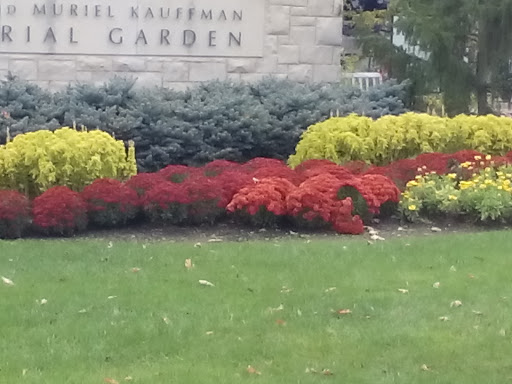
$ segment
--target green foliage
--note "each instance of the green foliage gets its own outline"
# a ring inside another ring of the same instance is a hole
[[[366,92],[336,84],[328,85],[315,84],[305,85],[285,80],[266,79],[254,84],[233,84],[226,82],[209,82],[184,92],[162,89],[133,89],[134,81],[117,78],[102,86],[83,84],[71,86],[64,91],[52,94],[32,85],[11,78],[0,85],[0,110],[6,112],[0,119],[0,143],[6,141],[8,128],[12,137],[22,133],[45,129],[54,130],[61,126],[82,125],[103,130],[124,141],[134,140],[137,151],[137,164],[140,171],[154,171],[171,164],[200,165],[212,160],[221,159],[244,161],[257,157],[268,157],[285,159],[291,154],[301,135],[308,126],[333,114],[344,116],[354,112],[374,118],[389,114],[404,113],[403,101],[407,84],[390,83]]]
[[[86,185],[99,178],[108,177],[123,180],[128,178],[136,173],[134,149],[132,144],[128,156],[124,143],[116,140],[106,133],[97,130],[88,132],[84,130],[80,132],[69,128],[62,128],[53,132],[45,130],[19,135],[12,141],[0,147],[0,188],[18,190],[30,196],[35,196],[54,186],[66,186],[76,191],[80,190]]]
[[[389,164],[393,161],[413,157],[426,152],[434,152],[451,153],[466,149],[471,149],[495,155],[502,154],[512,150],[512,119],[503,117],[489,116],[473,116],[461,115],[454,118],[445,118],[423,114],[407,113],[399,116],[385,116],[376,120],[354,115],[341,118],[332,118],[312,126],[304,133],[296,149],[296,153],[289,158],[289,164],[294,167],[307,160],[314,159],[326,159],[340,164],[351,161],[365,161],[375,165]]]

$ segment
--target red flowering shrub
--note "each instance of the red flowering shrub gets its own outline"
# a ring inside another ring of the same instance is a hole
[[[63,186],[58,186],[49,189],[41,195],[34,199],[32,209],[33,223],[36,228],[48,234],[54,234],[70,236],[77,232],[85,229],[87,225],[87,214],[86,205],[79,194]]]
[[[199,224],[206,223],[213,224],[225,211],[226,203],[223,189],[219,182],[222,179],[202,177],[193,177],[188,179],[182,184],[188,197],[188,203],[187,221],[191,224]]]
[[[86,202],[89,221],[99,226],[108,227],[123,225],[128,221],[136,216],[139,204],[139,198],[136,191],[130,188],[117,180],[105,178],[96,180],[91,184],[85,187],[81,194],[82,199]]]
[[[235,171],[241,168],[241,165],[238,163],[226,160],[214,160],[203,167],[205,177],[206,176],[216,176],[221,174],[227,171]]]
[[[221,190],[222,195],[222,199],[219,203],[220,206],[224,208],[230,203],[236,193],[241,190],[244,186],[254,184],[253,177],[247,173],[242,172],[234,170],[228,170],[211,179],[216,183],[216,188]]]
[[[156,185],[164,181],[165,180],[160,174],[156,173],[139,173],[128,180],[125,184],[128,187],[132,189],[137,193],[139,197],[144,195],[145,193]]]
[[[27,229],[30,224],[30,204],[28,198],[24,195],[16,191],[8,190],[0,190],[0,238],[20,238],[25,230]]]
[[[184,181],[189,177],[197,173],[198,172],[198,168],[191,167],[183,165],[169,165],[158,172],[159,175],[166,180],[176,183],[180,183]]]
[[[338,199],[338,191],[344,186],[344,182],[333,175],[329,174],[321,174],[313,177],[305,181],[296,189],[289,193],[286,200],[287,208],[290,215],[296,218],[296,224],[300,226],[309,226],[322,227],[327,224],[331,224],[335,230],[341,233],[349,233],[358,234],[363,232],[363,226],[362,221],[359,216],[353,216],[354,207],[351,198]]]
[[[366,189],[375,197],[377,201],[376,203],[380,206],[388,201],[396,203],[400,202],[400,191],[397,187],[392,181],[392,180],[385,176],[376,174],[375,175],[369,174],[360,177],[361,182]]]
[[[251,173],[258,169],[262,168],[266,168],[281,167],[286,166],[284,162],[280,160],[267,158],[254,158],[242,165],[242,169],[247,172]]]
[[[251,174],[253,178],[260,180],[266,178],[282,178],[287,180],[296,185],[299,185],[302,181],[302,176],[287,166],[283,163],[279,166],[275,166],[271,167],[265,166],[256,170]]]
[[[266,178],[258,181],[241,189],[233,198],[226,208],[229,212],[236,213],[250,221],[253,225],[263,226],[274,225],[278,221],[278,217],[286,215],[287,211],[286,204],[286,199],[287,195],[296,188],[290,181],[282,178]]]
[[[191,201],[188,195],[187,187],[182,183],[174,183],[169,181],[165,181],[156,185],[147,192],[143,198],[143,205],[144,211],[152,221],[161,221],[173,224],[181,224],[185,222],[188,216],[188,205]]]
[[[310,159],[303,162],[293,169],[297,172],[302,173],[308,170],[317,168],[338,167],[339,165],[329,160],[323,159]]]

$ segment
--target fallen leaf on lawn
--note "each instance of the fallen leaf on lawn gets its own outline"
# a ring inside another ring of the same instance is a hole
[[[131,272],[136,273],[141,271],[141,268],[135,267],[131,269]]]
[[[213,331],[209,331],[205,333],[207,334],[205,335],[210,336],[214,334],[214,332]]]
[[[163,317],[162,319],[164,323],[168,325],[170,324],[170,319],[169,321],[168,317]]]
[[[403,294],[408,294],[409,292],[409,290],[405,289],[398,289],[398,293],[399,292]]]
[[[211,243],[223,242],[223,240],[218,238],[211,238],[213,239],[209,239],[208,242]]]
[[[385,241],[385,238],[382,237],[378,235],[372,235],[370,238],[371,240],[376,241]]]
[[[463,305],[461,301],[459,300],[454,300],[456,301],[452,301],[450,305],[451,308],[455,307],[455,308],[459,307]]]
[[[438,320],[443,321],[449,321],[449,318],[446,316],[442,316],[438,318],[440,319]]]
[[[468,277],[471,279],[475,279],[475,275],[474,275],[470,273],[469,275],[468,273]]]
[[[114,384],[118,384],[120,383],[116,380],[111,378],[105,378],[104,381],[105,383]]]
[[[148,247],[147,246],[146,244],[143,244],[142,247],[144,250]]]
[[[431,371],[431,368],[429,367],[425,364],[424,364],[419,368],[423,371]]]
[[[283,304],[280,304],[278,307],[274,308],[270,307],[269,309],[268,307],[268,312],[272,313],[284,310],[284,308]]]
[[[106,299],[111,300],[117,298],[117,296],[108,296],[108,298]]]
[[[368,245],[372,245],[375,243],[372,241],[368,240],[367,243]]]
[[[341,309],[335,312],[340,315],[345,315],[350,314],[353,312],[349,309]]]
[[[306,368],[305,373],[317,374],[319,372],[316,369],[312,368]]]
[[[77,312],[81,314],[87,313],[87,310],[86,309],[82,309]]]
[[[190,270],[191,269],[194,267],[194,264],[193,264],[191,259],[186,259],[185,262],[185,267]]]
[[[299,309],[297,309],[297,314],[298,316],[302,316],[302,311]]]
[[[483,314],[483,313],[479,311],[473,310],[472,313],[478,316],[484,315]]]
[[[193,245],[195,246],[193,247],[197,248],[201,248],[202,246],[203,245],[199,242]]]
[[[452,265],[450,268],[451,273],[452,272],[456,272],[457,271],[456,267]]]
[[[253,367],[254,366],[249,365],[247,368],[247,372],[250,374],[261,375],[261,372],[260,372]]]
[[[281,319],[277,319],[276,322],[277,325],[282,325],[282,326],[286,325],[286,321],[285,321]]]
[[[328,369],[324,369],[322,372],[322,374],[326,376],[330,376],[335,375]]]
[[[327,293],[335,291],[337,289],[336,287],[332,287],[325,290],[326,294]]]
[[[206,280],[199,280],[199,284],[204,286],[213,287],[214,287],[214,284]]]
[[[440,287],[440,282],[436,282],[433,284],[433,288],[437,288],[436,289]]]
[[[285,286],[283,286],[281,290],[281,293],[289,293],[293,290]]]
[[[107,248],[111,249],[112,247],[113,249],[113,243],[110,241],[107,246]]]
[[[22,376],[25,376],[27,374],[28,370],[27,369],[23,369],[22,372]]]
[[[505,329],[501,329],[499,332],[500,335],[504,337],[505,335],[506,337],[506,333]]]
[[[14,286],[14,282],[8,278],[2,276],[1,278],[4,284],[10,286]]]
[[[48,302],[48,300],[43,298],[43,299],[40,300],[39,304],[42,305],[46,305]]]
[[[124,381],[131,381],[134,379],[130,376],[128,376],[124,378]]]

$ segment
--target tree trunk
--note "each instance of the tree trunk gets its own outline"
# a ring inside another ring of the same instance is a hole
[[[476,91],[478,110],[479,115],[493,114],[493,111],[489,104],[488,99],[490,76],[491,75],[487,44],[488,20],[484,17],[482,17],[479,22],[478,41],[478,47],[476,69]]]

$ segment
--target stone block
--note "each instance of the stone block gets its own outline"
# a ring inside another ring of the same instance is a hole
[[[278,38],[285,37],[283,36],[274,36],[270,35],[266,37],[264,44],[264,56],[272,55],[277,54],[279,45]]]
[[[307,16],[309,15],[307,6],[302,6],[304,7],[292,7],[290,11],[291,16]]]
[[[136,79],[135,87],[139,88],[146,87],[146,88],[151,87],[163,87],[163,79],[161,73],[153,72],[140,72],[138,73],[133,73],[133,75]]]
[[[185,82],[189,80],[189,64],[185,63],[177,62],[166,62],[162,64],[163,66],[163,79],[164,83],[169,82]]]
[[[5,56],[1,57],[0,58],[0,70],[8,70],[9,68],[9,58]]]
[[[9,61],[8,70],[14,75],[18,76],[22,80],[38,80],[37,61],[33,60],[25,60],[15,59]]]
[[[92,72],[86,71],[78,71],[76,74],[76,81],[82,83],[89,83],[93,82],[93,77]]]
[[[308,14],[311,16],[334,16],[335,8],[334,4],[334,0],[310,0],[308,6]]]
[[[315,34],[316,32],[316,27],[306,26],[292,26],[290,29],[290,39],[289,43],[293,45],[310,46],[314,46],[316,42]]]
[[[275,5],[285,5],[295,7],[306,7],[308,3],[308,0],[270,0],[270,4]]]
[[[299,62],[300,51],[299,50],[299,46],[293,45],[283,45],[279,47],[278,56],[278,63],[281,64],[298,64]]]
[[[263,58],[264,59],[259,59],[256,64],[255,72],[258,73],[270,74],[275,73],[277,72],[278,64],[278,59],[275,55],[271,57]]]
[[[333,64],[331,65],[315,65],[313,71],[313,82],[322,82],[333,83],[341,81],[341,66]]]
[[[38,61],[38,80],[47,81],[71,81],[75,80],[76,74],[76,62],[69,60],[62,60],[42,59]]]
[[[241,74],[241,79],[242,81],[251,82],[257,82],[263,79],[268,76],[270,76],[268,74],[260,73],[250,73],[248,74]]]
[[[110,71],[112,68],[112,59],[108,57],[102,56],[80,56],[76,58],[76,67],[78,71]]]
[[[291,18],[291,26],[315,26],[317,18],[316,17],[308,16],[297,16]]]
[[[150,58],[146,58],[146,71],[151,72],[162,72],[164,68],[165,61],[161,58],[157,57],[148,57]]]
[[[289,33],[290,25],[290,6],[270,6],[268,11],[267,22],[267,33],[271,35],[286,35]]]
[[[227,73],[248,73],[255,72],[258,61],[258,59],[252,59],[241,58],[237,59],[227,59]]]
[[[326,46],[300,46],[300,63],[309,64],[331,64],[332,62],[334,48]]]
[[[323,17],[317,19],[316,43],[320,45],[341,46],[343,37],[342,34],[343,22],[343,18],[329,18]]]
[[[303,64],[297,65],[290,65],[288,71],[288,77],[290,80],[299,82],[303,83],[307,83],[312,81],[313,77],[313,65]]]
[[[116,72],[141,72],[146,70],[146,59],[143,57],[116,57],[112,59],[112,70]]]
[[[214,80],[218,79],[222,80],[226,79],[227,73],[227,68],[226,64],[222,63],[210,63],[190,63],[190,68],[189,81],[196,82]]]

